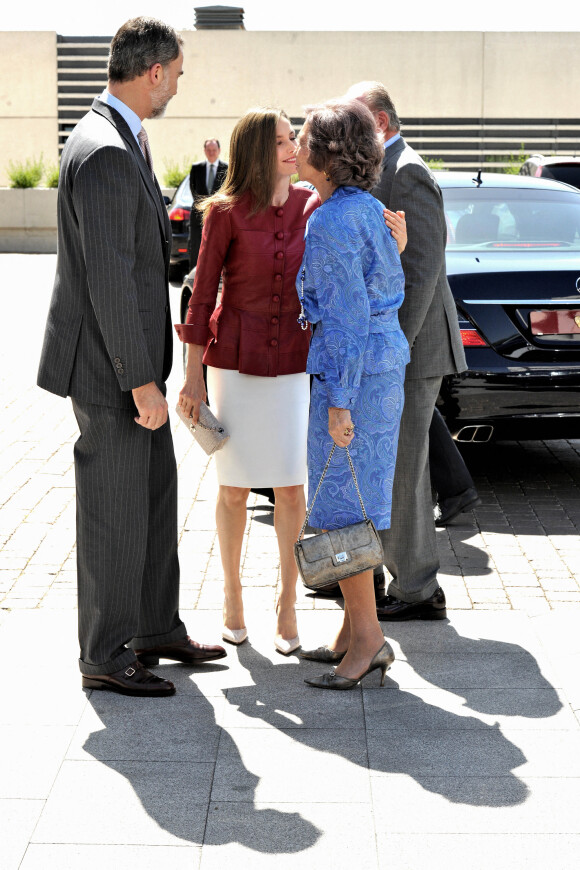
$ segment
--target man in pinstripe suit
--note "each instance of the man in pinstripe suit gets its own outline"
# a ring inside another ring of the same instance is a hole
[[[421,158],[401,137],[399,117],[385,87],[377,82],[362,82],[350,88],[346,96],[363,101],[374,115],[378,134],[385,147],[381,178],[372,193],[390,210],[405,210],[409,241],[401,257],[405,278],[405,298],[399,312],[400,323],[409,343],[411,354],[405,377],[405,403],[401,422],[394,482],[391,528],[380,532],[385,563],[392,577],[386,596],[376,601],[379,619],[394,621],[414,619],[442,619],[446,617],[446,599],[438,581],[439,561],[432,505],[429,463],[429,430],[443,375],[464,371],[466,366],[454,300],[446,276],[445,250],[447,234],[441,191],[433,175]]]
[[[144,665],[157,665],[160,657],[193,664],[225,656],[223,647],[206,647],[189,639],[178,612],[179,572],[177,549],[177,477],[165,392],[172,359],[172,331],[167,288],[171,231],[160,190],[153,173],[151,154],[141,120],[161,116],[176,91],[183,64],[182,41],[172,28],[154,19],[136,18],[122,26],[111,43],[108,87],[70,135],[62,156],[58,205],[58,254],[56,275],[39,370],[38,385],[61,396],[70,395],[80,432],[74,451],[77,497],[77,554],[80,660],[83,686],[131,695],[162,696],[175,693],[173,684],[152,674]]]

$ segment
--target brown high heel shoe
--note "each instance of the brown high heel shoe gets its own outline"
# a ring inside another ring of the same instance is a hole
[[[341,652],[334,651],[326,645],[324,645],[316,649],[310,650],[301,650],[299,657],[308,660],[317,661],[329,664],[332,663],[339,663],[344,657],[347,651]]]
[[[348,690],[353,688],[361,682],[364,677],[374,670],[381,669],[381,680],[380,685],[384,687],[385,675],[395,658],[394,653],[389,643],[386,641],[372,659],[367,670],[356,679],[347,678],[337,674],[333,671],[304,681],[308,685],[318,688],[336,690]]]

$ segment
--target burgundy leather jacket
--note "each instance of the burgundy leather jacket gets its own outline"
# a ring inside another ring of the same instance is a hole
[[[176,330],[182,342],[206,346],[203,362],[211,366],[236,370],[246,374],[271,377],[305,371],[311,330],[302,330],[297,321],[300,308],[295,283],[304,252],[304,236],[308,217],[320,203],[318,195],[309,190],[291,185],[288,199],[283,207],[272,207],[249,218],[250,196],[245,196],[230,210],[213,206],[205,222],[192,296],[185,324],[176,325]],[[222,302],[215,308],[220,276],[223,270]]]

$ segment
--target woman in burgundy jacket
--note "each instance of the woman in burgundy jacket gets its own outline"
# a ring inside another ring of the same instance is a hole
[[[239,645],[247,638],[239,573],[248,495],[252,487],[274,487],[275,496],[274,524],[279,545],[281,584],[277,605],[276,648],[285,655],[300,647],[295,612],[297,571],[292,550],[305,515],[306,441],[309,401],[309,376],[305,374],[310,332],[298,325],[299,304],[294,282],[304,253],[304,235],[308,218],[320,202],[317,193],[289,183],[295,171],[295,133],[286,114],[279,109],[259,108],[250,111],[238,122],[231,136],[229,171],[222,189],[205,201],[203,236],[186,324],[175,326],[182,341],[188,344],[187,376],[178,401],[183,411],[197,421],[201,401],[207,400],[201,365],[205,362],[212,408],[229,433],[230,441],[215,455],[219,486],[216,516],[225,587],[223,639]],[[387,221],[397,239],[406,240],[405,222],[390,213]],[[215,308],[219,281],[223,272],[222,302]]]

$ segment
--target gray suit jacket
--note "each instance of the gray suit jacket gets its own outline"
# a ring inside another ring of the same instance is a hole
[[[467,368],[459,330],[456,308],[446,275],[445,250],[447,233],[441,192],[433,175],[419,155],[402,138],[385,150],[381,179],[371,193],[391,210],[405,210],[409,243],[401,257],[405,278],[405,298],[399,313],[400,322],[411,349],[411,359],[406,371],[406,379],[434,377],[463,371]]]
[[[171,228],[158,184],[153,180],[139,147],[121,114],[96,98],[90,111],[77,125],[68,140],[62,155],[58,202],[58,250],[56,274],[38,375],[38,386],[57,394],[93,404],[134,409],[131,390],[154,380],[162,390],[172,365],[172,328],[169,308],[168,281]]]

